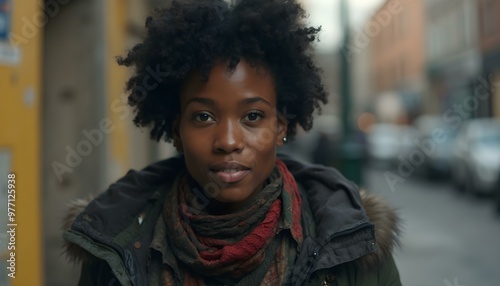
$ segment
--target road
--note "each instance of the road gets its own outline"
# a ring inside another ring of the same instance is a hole
[[[404,231],[401,239],[402,247],[394,254],[404,286],[428,286],[433,285],[456,286],[500,286],[500,217],[495,214],[492,200],[476,198],[472,196],[458,193],[451,184],[444,182],[428,182],[415,175],[404,182],[398,182],[392,191],[386,180],[384,170],[369,169],[365,173],[365,187],[370,191],[382,196],[398,209],[398,213],[404,222]]]

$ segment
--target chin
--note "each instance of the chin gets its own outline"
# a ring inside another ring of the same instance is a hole
[[[226,190],[222,190],[220,194],[215,198],[215,200],[221,203],[240,203],[246,201],[251,195],[251,193],[244,194],[240,193],[238,193],[238,191],[230,189],[224,189]]]

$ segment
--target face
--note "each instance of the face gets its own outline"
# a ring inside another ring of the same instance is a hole
[[[202,82],[200,74],[195,73],[186,80],[180,97],[181,113],[174,123],[174,144],[178,150],[184,153],[187,169],[190,174],[209,196],[228,207],[241,205],[261,189],[274,168],[276,157],[276,148],[282,145],[286,132],[286,123],[278,114],[276,110],[277,99],[272,75],[262,67],[254,68],[242,59],[233,73],[229,73],[226,62],[215,65],[211,71],[207,82]]]

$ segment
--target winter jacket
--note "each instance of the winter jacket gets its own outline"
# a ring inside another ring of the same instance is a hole
[[[296,179],[303,199],[302,216],[302,223],[304,231],[304,240],[298,252],[297,258],[289,285],[319,285],[394,286],[401,285],[398,271],[392,256],[392,249],[397,243],[398,227],[399,221],[393,210],[379,198],[364,192],[359,192],[355,185],[348,181],[335,169],[296,161],[286,155],[279,155]],[[65,250],[71,260],[83,263],[79,285],[161,285],[161,258],[157,252],[149,248],[157,219],[162,209],[163,197],[170,187],[179,171],[184,168],[184,158],[174,157],[151,165],[140,171],[130,171],[107,190],[89,203],[82,200],[74,202],[67,216],[64,228]]]

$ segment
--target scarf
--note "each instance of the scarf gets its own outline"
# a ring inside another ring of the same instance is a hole
[[[167,230],[168,250],[172,259],[164,268],[163,277],[165,285],[174,285],[174,277],[178,277],[184,285],[218,285],[222,284],[241,285],[282,285],[287,280],[296,256],[296,249],[302,242],[302,227],[300,222],[301,200],[295,179],[282,161],[277,159],[276,166],[262,190],[252,198],[251,203],[234,213],[219,215],[211,215],[197,203],[203,193],[191,183],[189,175],[185,173],[177,178],[172,190],[166,197],[163,214]]]

